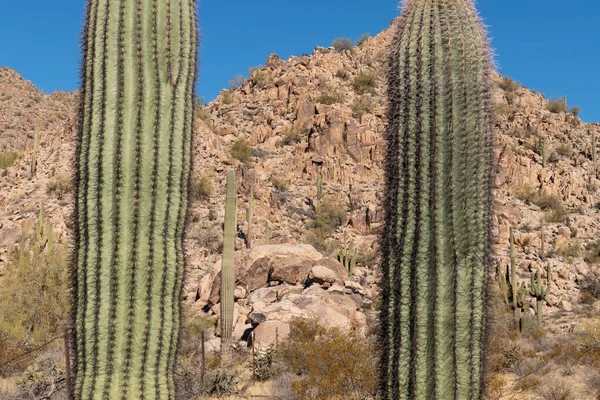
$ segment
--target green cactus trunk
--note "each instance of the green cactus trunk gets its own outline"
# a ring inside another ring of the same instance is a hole
[[[237,219],[237,195],[234,171],[229,171],[227,176],[226,193],[226,202],[222,264],[221,277],[220,308],[220,325],[223,354],[227,354],[227,345],[232,336],[234,303],[235,278],[234,257]]]
[[[545,168],[546,166],[546,139],[543,137],[542,136],[539,140],[539,149],[542,160],[542,167]]]
[[[252,178],[249,198],[248,202],[248,206],[246,210],[246,221],[248,226],[247,230],[246,241],[247,248],[250,249],[252,248],[252,239],[254,208],[254,198],[255,178],[253,175]]]
[[[196,10],[194,0],[90,0],[88,4],[83,46],[81,102],[76,177],[75,248],[71,274],[72,295],[73,398],[81,399],[175,399],[173,372],[180,326],[180,295],[184,270],[183,235],[187,210],[197,45]]]
[[[31,156],[31,169],[30,171],[32,179],[34,177],[37,170],[37,158],[39,150],[40,142],[40,133],[38,125],[36,124],[34,136],[34,147]]]
[[[394,36],[388,84],[388,113],[386,173],[386,225],[382,240],[382,282],[380,392],[382,399],[479,399],[483,392],[484,354],[488,271],[491,265],[490,221],[491,145],[493,126],[492,88],[490,55],[484,31],[471,0],[407,0]]]

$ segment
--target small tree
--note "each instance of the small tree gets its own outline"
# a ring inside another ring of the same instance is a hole
[[[348,38],[338,38],[333,41],[332,45],[337,52],[341,52],[345,50],[352,50],[354,49],[354,45],[350,39]]]

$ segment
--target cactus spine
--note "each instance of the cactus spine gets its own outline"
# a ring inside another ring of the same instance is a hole
[[[226,194],[226,205],[224,231],[223,252],[221,276],[220,309],[220,325],[222,345],[222,350],[226,355],[228,343],[232,336],[234,303],[235,278],[234,257],[237,219],[237,195],[234,171],[229,171],[227,175]]]
[[[82,71],[82,87],[76,173],[75,244],[71,275],[72,298],[73,399],[173,399],[175,395],[173,374],[180,327],[180,295],[184,270],[183,236],[188,203],[188,183],[190,170],[197,43],[195,0],[88,0],[84,33]]]
[[[479,399],[483,393],[484,352],[486,319],[487,277],[491,262],[490,223],[491,148],[493,111],[490,55],[486,36],[471,0],[406,0],[394,36],[388,79],[388,113],[386,169],[385,228],[382,240],[382,282],[380,388],[381,399]]]
[[[538,267],[534,280],[534,273],[531,274],[531,281],[529,289],[529,292],[531,296],[536,298],[537,307],[536,311],[538,324],[542,322],[543,314],[542,301],[545,300],[550,291],[551,287],[550,283],[551,279],[551,268],[549,264],[547,267],[547,281],[548,285],[545,289],[542,284],[541,271]]]
[[[37,169],[37,156],[39,151],[40,141],[40,133],[38,125],[36,124],[34,136],[34,145],[33,150],[31,156],[31,176],[32,178],[35,174]]]

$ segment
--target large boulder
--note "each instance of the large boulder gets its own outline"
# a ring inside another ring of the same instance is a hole
[[[253,331],[254,337],[254,345],[257,350],[266,350],[275,346],[280,343],[288,337],[290,333],[290,325],[281,321],[269,320],[258,325]]]
[[[307,311],[300,308],[287,299],[282,301],[268,305],[260,302],[254,304],[254,309],[248,316],[248,320],[254,327],[266,321],[273,320],[279,321],[285,323],[290,323],[294,318],[308,319],[312,317],[312,312]]]

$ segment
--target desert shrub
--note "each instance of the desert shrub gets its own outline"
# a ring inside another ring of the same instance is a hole
[[[193,240],[197,243],[199,247],[207,249],[210,253],[220,253],[222,249],[223,243],[223,232],[215,226],[211,224],[201,224],[195,226],[191,228],[188,238]]]
[[[373,341],[369,339],[362,339],[343,331],[335,329],[325,329],[310,321],[294,321],[291,325],[290,337],[279,351],[278,355],[291,372],[296,374],[297,378],[291,385],[295,398],[302,399],[326,400],[334,398],[345,399],[374,399],[377,385],[376,353]]]
[[[199,118],[210,128],[212,128],[213,124],[210,113],[207,111],[206,107],[198,107],[196,111],[197,113],[198,118]],[[228,92],[223,92],[226,93],[230,93]]]
[[[594,193],[598,190],[598,185],[594,182],[588,182],[586,185],[586,189],[588,192],[593,194]]]
[[[260,66],[251,67],[250,70],[250,81],[258,87],[261,88],[265,87],[269,82],[270,80],[268,75],[266,71],[263,70],[263,66],[262,65]]]
[[[550,380],[552,381],[547,381],[542,385],[540,387],[538,394],[542,400],[569,400],[573,399],[571,390],[570,385],[565,382],[561,380]]]
[[[270,180],[276,190],[280,192],[287,192],[288,188],[289,189],[290,182],[279,178],[274,175],[270,176]]]
[[[532,202],[536,199],[537,193],[536,189],[534,188],[530,185],[526,184],[523,184],[519,186],[515,192],[515,196],[519,199],[526,202]]]
[[[335,229],[346,222],[347,214],[345,207],[337,203],[330,199],[323,199],[317,207],[312,220],[309,224],[309,228],[321,235],[326,236],[330,235]]]
[[[318,103],[329,105],[343,103],[345,100],[345,96],[340,90],[328,87],[314,100]]]
[[[498,86],[506,92],[514,92],[520,88],[520,86],[517,82],[512,79],[508,77],[503,77]]]
[[[600,240],[596,240],[587,244],[586,249],[586,254],[584,258],[584,259],[587,263],[594,264],[598,263],[600,260]]]
[[[209,176],[205,174],[199,176],[195,174],[192,178],[191,184],[191,188],[190,188],[192,200],[208,200],[212,196],[213,192],[213,184]]]
[[[65,368],[60,349],[57,348],[46,353],[33,364],[27,367],[23,373],[15,379],[15,385],[24,396],[33,399],[66,399],[66,393],[60,393],[66,391],[65,374]]]
[[[73,187],[72,182],[70,177],[66,175],[59,175],[48,183],[46,189],[47,193],[55,195],[59,200],[63,199],[65,195],[71,192]]]
[[[600,371],[592,371],[586,378],[585,382],[588,390],[588,394],[594,398],[600,400]]]
[[[552,98],[549,102],[547,106],[547,110],[553,113],[567,112],[566,111],[566,104],[564,100],[565,99],[558,99]]]
[[[349,74],[346,70],[342,69],[338,69],[335,74],[335,77],[339,78],[343,80],[345,80],[349,78]]]
[[[533,202],[543,210],[546,211],[546,216],[545,214],[544,220],[549,223],[559,223],[564,222],[568,214],[563,204],[562,199],[558,196],[553,194],[549,194],[545,192],[534,197]]]
[[[241,74],[237,74],[229,81],[229,85],[230,89],[235,89],[241,87],[244,83],[245,79],[243,75]]]
[[[252,150],[248,143],[243,138],[239,138],[233,143],[231,150],[231,156],[236,159],[243,163],[248,163],[252,156]]]
[[[356,45],[359,46],[361,46],[369,40],[371,36],[370,35],[369,33],[366,33],[362,35],[356,40]]]
[[[298,128],[294,127],[286,127],[282,133],[283,134],[283,138],[281,144],[281,146],[286,146],[291,145],[302,142],[302,136]]]
[[[366,96],[362,96],[352,103],[351,108],[353,113],[353,117],[359,119],[366,113],[371,113],[374,107],[374,102],[370,97]]]
[[[52,229],[52,225],[41,213],[35,228],[25,227],[19,246],[9,258],[0,289],[0,336],[4,350],[0,349],[0,356],[14,356],[10,349],[16,349],[19,354],[24,350],[33,348],[61,335],[64,324],[67,317],[68,303],[67,270],[68,246]],[[0,359],[0,364],[6,360]]]
[[[376,73],[372,71],[362,71],[356,75],[352,81],[351,84],[352,89],[358,94],[361,95],[368,93],[373,93],[378,83],[378,77]]]
[[[576,117],[578,117],[579,113],[581,112],[581,108],[578,106],[570,106],[568,112],[571,114]]]
[[[221,102],[224,104],[229,104],[233,101],[233,97],[232,96],[231,91],[227,90],[222,90],[220,94]]]
[[[0,152],[0,169],[5,169],[12,166],[18,157],[18,153],[10,151],[8,152]]]
[[[573,155],[574,152],[571,146],[567,145],[569,144],[561,144],[556,148],[556,152],[560,155],[569,158]]]
[[[332,43],[332,45],[337,52],[341,52],[347,50],[352,50],[354,49],[354,45],[350,39],[345,37],[343,38],[339,38],[335,39]]]
[[[564,246],[557,248],[556,252],[560,256],[568,260],[571,260],[580,256],[581,250],[581,245],[577,242],[573,242],[575,243],[569,243]]]
[[[600,271],[596,270],[590,272],[580,281],[579,285],[581,290],[582,298],[582,303],[584,298],[590,299],[586,302],[592,303],[596,300],[600,300]]]
[[[377,262],[379,255],[378,251],[375,250],[370,247],[363,247],[358,250],[356,260],[358,265],[365,267],[377,267]]]
[[[590,322],[585,325],[581,336],[578,341],[579,349],[582,355],[583,363],[600,370],[600,320],[596,319],[594,322]]]

